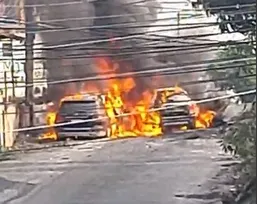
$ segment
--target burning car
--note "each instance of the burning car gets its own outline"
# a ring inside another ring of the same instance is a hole
[[[193,129],[195,128],[196,120],[196,105],[194,104],[186,91],[178,87],[169,87],[171,88],[159,89],[156,90],[154,95],[152,105],[153,103],[153,108],[159,109],[159,113],[161,118],[161,124],[163,132],[164,133],[172,130],[173,129]]]
[[[65,138],[73,137],[78,138],[100,138],[109,136],[110,132],[109,131],[109,121],[105,113],[104,105],[103,100],[104,102],[104,96],[99,94],[88,94],[82,95],[82,94],[77,96],[65,97],[61,102],[55,118],[55,131],[58,139]],[[58,124],[65,124],[59,126]]]
[[[70,97],[64,96],[57,111],[56,108],[47,112],[47,124],[49,127],[47,131],[41,138],[54,139],[65,137],[102,137],[107,136],[113,139],[124,137],[133,137],[144,136],[153,137],[160,136],[170,129],[206,128],[211,127],[215,112],[209,110],[205,110],[196,103],[193,102],[186,91],[178,86],[162,89],[153,90],[153,87],[143,87],[139,85],[141,82],[130,76],[122,78],[115,78],[118,64],[113,61],[103,58],[96,60],[96,65],[99,69],[99,74],[108,72],[112,73],[114,77],[105,81],[104,87],[98,86],[97,84],[85,83],[79,92],[76,90],[74,95]],[[63,123],[69,123],[64,125],[58,125]]]

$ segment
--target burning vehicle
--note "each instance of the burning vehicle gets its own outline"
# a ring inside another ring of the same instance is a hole
[[[109,125],[109,120],[106,116],[106,113],[104,107],[104,95],[96,94],[83,94],[79,95],[65,97],[60,103],[59,109],[56,113],[55,121],[54,122],[56,127],[54,127],[55,131],[57,135],[58,139],[62,139],[71,137],[80,138],[99,138],[106,137],[110,136]],[[60,124],[65,124],[63,125],[57,126]]]
[[[133,106],[126,106],[122,93],[118,92],[118,86],[114,86],[107,94],[80,94],[63,98],[57,111],[48,113],[48,122],[50,129],[40,138],[51,138],[55,140],[65,138],[98,138],[107,137],[114,138],[145,136],[152,137],[170,133],[174,130],[182,130],[202,128],[206,128],[211,127],[216,115],[215,111],[203,111],[197,104],[192,101],[187,92],[178,86],[169,88],[155,90],[154,93],[148,92],[143,93],[143,99]]]
[[[96,60],[99,74],[111,72],[113,77],[105,81],[105,87],[97,87],[97,83],[85,82],[81,92],[79,91],[69,96],[65,96],[60,100],[58,108],[48,111],[47,117],[48,131],[40,138],[57,139],[68,137],[109,137],[113,139],[125,137],[135,137],[142,136],[153,137],[160,136],[174,129],[206,128],[211,127],[216,114],[213,110],[205,110],[200,106],[192,101],[187,92],[182,88],[178,86],[162,89],[158,89],[147,87],[143,90],[138,88],[141,81],[133,76],[129,76],[121,78],[116,77],[117,71],[121,65],[112,60],[101,58]]]
[[[161,124],[162,133],[165,134],[173,131],[174,130],[202,129],[212,127],[215,119],[217,115],[215,111],[203,109],[197,102],[193,101],[189,95],[187,91],[178,86],[166,88],[161,89],[157,89],[152,100],[152,105],[153,109],[157,109],[161,119]]]
[[[162,126],[163,118],[168,118],[164,115],[169,111],[150,111],[152,107],[165,108],[171,98],[173,101],[186,100],[186,95],[170,96],[166,105],[152,106],[152,100],[155,96],[154,89],[161,87],[171,86],[187,79],[198,79],[203,73],[191,73],[175,75],[162,73],[148,73],[144,71],[151,68],[157,68],[169,64],[183,65],[186,60],[199,59],[199,54],[190,55],[167,53],[162,45],[156,42],[163,42],[163,36],[148,34],[151,26],[156,27],[154,23],[158,21],[158,14],[160,7],[158,1],[152,0],[141,2],[136,2],[129,0],[106,0],[104,1],[82,1],[77,4],[73,4],[60,7],[56,14],[56,7],[42,8],[36,8],[36,13],[46,21],[52,21],[58,19],[59,30],[54,32],[50,31],[41,32],[42,41],[55,46],[61,46],[66,43],[70,44],[70,39],[77,39],[75,43],[63,49],[45,49],[44,54],[47,58],[46,63],[49,74],[49,80],[82,79],[75,82],[56,84],[49,83],[49,89],[48,93],[54,103],[58,105],[61,97],[66,99],[66,95],[78,95],[82,93],[97,92],[105,95],[106,99],[103,103],[106,116],[109,120],[110,138],[133,136],[159,136],[163,134]],[[201,128],[209,127],[208,117],[202,116],[209,111],[199,111],[197,105],[195,117],[192,122],[186,121],[182,128],[196,127]],[[47,112],[47,123],[50,127],[54,127],[59,111],[59,107]],[[63,129],[68,128],[64,125],[48,129],[43,138],[49,138],[57,139],[58,137],[55,131],[60,133]],[[76,29],[82,26],[84,31]],[[197,85],[196,89],[200,89],[202,85]],[[178,44],[171,42],[171,47]],[[89,76],[90,80],[82,80]],[[65,0],[55,0],[61,3]],[[81,19],[75,23],[74,19]],[[42,0],[37,0],[38,5]],[[95,44],[95,40],[101,40]],[[90,46],[91,42],[95,45]]]
[[[164,134],[171,131],[175,129],[193,129],[195,128],[196,120],[196,115],[197,113],[196,106],[192,101],[187,92],[181,88],[176,86],[177,87],[166,88],[162,89],[158,89],[155,91],[155,95],[153,99],[153,108],[160,109],[159,113],[161,117],[161,123],[162,129]]]

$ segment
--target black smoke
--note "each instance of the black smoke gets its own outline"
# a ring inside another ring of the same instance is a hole
[[[36,13],[39,17],[42,25],[51,28],[50,31],[39,31],[43,41],[48,47],[51,46],[76,43],[85,42],[93,40],[129,36],[139,33],[144,33],[148,29],[144,27],[140,27],[140,25],[148,25],[156,19],[157,8],[154,8],[159,4],[154,0],[143,1],[139,0],[109,0],[83,1],[79,3],[69,4],[70,0],[38,0],[34,2],[36,9]],[[155,63],[153,59],[148,55],[137,57],[132,54],[141,49],[139,45],[143,40],[136,37],[128,40],[115,41],[115,46],[110,46],[112,42],[107,42],[87,45],[76,45],[65,48],[57,48],[45,51],[43,56],[47,58],[46,62],[49,75],[49,81],[53,80],[83,77],[98,71],[94,66],[94,58],[87,58],[88,55],[92,56],[97,55],[112,55],[111,59],[115,61],[119,61],[120,66],[117,72],[120,73],[135,71],[147,66]],[[136,95],[149,87],[149,79],[143,78],[138,78],[136,84],[137,84],[136,91],[133,92],[133,97],[137,97]],[[51,94],[57,96],[56,93],[62,93],[61,89],[66,89],[72,86],[69,84],[57,86],[58,85],[50,86]],[[126,51],[130,53],[126,56],[118,57],[116,55]],[[75,90],[81,88],[81,83],[72,84]],[[52,6],[59,3],[63,5],[58,6]],[[65,29],[65,31],[56,31],[59,29]],[[47,4],[43,7],[39,4]],[[104,85],[98,81],[97,84]],[[70,56],[75,56],[72,60]]]
[[[40,34],[46,46],[56,46],[58,48],[45,50],[43,57],[46,57],[46,63],[49,74],[49,81],[61,79],[67,79],[83,77],[97,72],[94,62],[96,59],[91,56],[102,55],[112,55],[111,60],[119,62],[119,67],[117,71],[120,73],[137,71],[149,67],[171,64],[170,66],[179,66],[191,60],[198,61],[204,57],[196,54],[190,55],[168,55],[168,60],[164,61],[158,59],[162,59],[162,54],[158,54],[154,53],[154,49],[146,47],[148,42],[145,36],[139,36],[137,35],[147,33],[149,26],[157,20],[157,14],[160,10],[160,5],[157,0],[89,0],[79,1],[69,5],[70,0],[34,0],[35,8],[35,14],[38,15],[43,26],[50,28],[49,31],[41,31]],[[197,80],[201,74],[185,74],[181,75],[160,77],[159,86],[169,86],[177,84],[181,81],[188,81]],[[142,92],[152,86],[152,80],[150,76],[144,77],[136,78],[136,87],[129,97],[134,98],[140,97]],[[49,87],[51,97],[61,97],[66,90],[71,91],[72,86],[75,92],[81,88],[82,83],[71,83],[73,84],[55,85]],[[132,37],[126,39],[87,45],[76,44],[94,40],[130,36]],[[151,54],[134,54],[141,51],[146,52],[151,51]],[[102,81],[95,82],[100,86],[106,85]],[[71,44],[69,47],[58,47],[58,45]],[[203,90],[202,85],[196,88]],[[47,6],[38,6],[43,3]],[[52,4],[63,4],[58,6]],[[158,75],[158,69],[155,74]],[[122,53],[128,53],[123,55]]]

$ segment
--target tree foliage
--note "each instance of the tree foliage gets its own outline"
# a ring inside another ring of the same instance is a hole
[[[217,19],[219,20],[220,29],[222,33],[227,32],[237,32],[243,34],[245,37],[245,42],[234,45],[229,44],[221,47],[221,50],[218,55],[218,58],[223,59],[225,58],[230,59],[241,59],[245,61],[239,62],[231,62],[231,69],[221,69],[219,65],[212,64],[212,68],[218,68],[216,69],[211,69],[210,75],[214,78],[227,78],[228,80],[216,82],[217,86],[223,89],[233,89],[236,91],[240,91],[257,87],[255,78],[256,74],[256,10],[256,6],[247,6],[256,3],[252,0],[243,0],[245,1],[237,0],[230,1],[218,0],[204,0],[205,7],[208,8],[208,7],[217,8],[211,11],[217,15]],[[242,99],[248,102],[254,98],[247,96]]]
[[[219,52],[218,58],[223,59],[242,59],[242,62],[233,62],[229,65],[227,65],[232,67],[229,69],[221,69],[221,65],[212,64],[210,67],[215,69],[209,69],[212,70],[208,73],[214,78],[212,79],[219,78],[223,78],[228,79],[223,81],[217,81],[216,84],[219,87],[224,90],[232,89],[238,92],[255,88],[256,86],[256,71],[255,50],[254,46],[251,42],[247,43],[238,45],[230,45],[222,47],[222,51]],[[242,96],[242,100],[246,102],[252,101],[254,96]]]
[[[256,103],[254,103],[251,109],[240,116],[236,121],[234,125],[226,129],[225,134],[222,142],[221,140],[221,145],[225,151],[225,152],[229,152],[235,155],[240,157],[243,161],[241,165],[241,173],[242,177],[249,179],[245,184],[240,193],[234,202],[236,204],[256,204]]]
[[[234,125],[227,128],[225,134],[224,139],[222,145],[225,151],[233,153],[234,155],[238,155],[243,159],[244,169],[250,173],[254,176],[256,176],[256,121],[256,105],[254,102],[250,110],[245,112],[239,117],[237,119]]]
[[[223,89],[232,89],[237,92],[256,88],[256,6],[245,6],[248,4],[256,4],[255,0],[204,0],[205,8],[212,7],[227,7],[227,9],[215,9],[209,12],[216,14],[220,24],[221,33],[228,32],[238,32],[244,35],[246,39],[244,43],[223,46],[217,57],[221,59],[227,58],[234,59],[245,59],[245,62],[232,62],[231,65],[232,69],[219,69],[218,65],[213,64],[212,67],[217,69],[210,72],[210,75],[214,78],[228,78],[228,79],[215,84]],[[233,154],[241,158],[243,162],[242,167],[242,172],[248,175],[248,179],[251,180],[250,184],[243,190],[242,195],[235,203],[251,204],[256,203],[255,195],[256,185],[256,96],[251,96],[245,96],[241,97],[242,101],[248,104],[252,101],[252,107],[246,110],[242,115],[235,119],[234,125],[225,129],[225,133],[221,144],[224,150]]]
[[[251,31],[256,30],[256,1],[254,0],[202,0],[202,2],[208,14],[212,14],[210,15],[216,14],[220,23],[220,28],[222,33],[227,32],[240,32],[244,34],[248,34],[250,29]],[[254,32],[253,35],[255,35]]]

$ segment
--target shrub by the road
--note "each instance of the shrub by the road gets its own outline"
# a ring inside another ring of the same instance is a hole
[[[220,27],[222,32],[232,32],[227,29],[228,27],[232,28],[234,32],[240,32],[248,38],[245,43],[240,43],[232,45],[226,45],[222,47],[222,51],[218,54],[220,59],[228,58],[237,59],[243,59],[244,61],[240,63],[234,62],[227,66],[233,65],[233,69],[217,69],[209,73],[214,78],[226,78],[227,80],[220,81],[215,84],[223,89],[233,89],[237,92],[253,89],[256,89],[256,14],[256,7],[245,7],[245,9],[240,9],[240,0],[229,1],[215,0],[216,1],[208,0],[202,0],[207,5],[215,3],[215,7],[222,6],[231,6],[229,11],[219,10],[212,11],[220,18],[221,25]],[[250,95],[241,97],[243,103],[252,104],[251,109],[247,109],[242,115],[235,119],[235,124],[227,129],[226,130],[221,144],[225,151],[229,151],[242,160],[242,163],[238,169],[240,172],[241,177],[245,179],[245,184],[240,193],[233,204],[256,204],[256,95]],[[219,68],[217,65],[213,64],[211,68]],[[238,8],[232,7],[238,3]],[[257,3],[250,0],[248,3]],[[240,19],[240,21],[235,21],[235,19]],[[223,15],[227,15],[225,19]],[[240,26],[238,23],[235,22],[240,22]],[[245,60],[247,57],[249,60]],[[248,58],[255,58],[255,59],[250,59]]]

